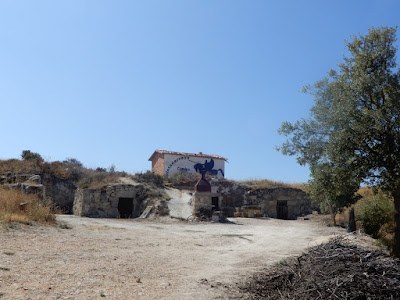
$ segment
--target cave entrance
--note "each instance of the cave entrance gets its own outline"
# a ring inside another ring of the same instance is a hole
[[[122,218],[130,218],[132,217],[133,207],[133,198],[119,198],[118,207],[118,211],[121,219]]]
[[[277,201],[277,218],[280,219],[288,219],[288,210],[287,201]]]

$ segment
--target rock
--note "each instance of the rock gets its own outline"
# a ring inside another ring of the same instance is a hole
[[[34,183],[41,184],[41,176],[39,175],[35,175],[31,176],[28,180],[29,183]]]
[[[160,286],[163,288],[168,288],[166,287],[170,286],[172,285],[168,282],[163,282],[165,283],[161,283]]]

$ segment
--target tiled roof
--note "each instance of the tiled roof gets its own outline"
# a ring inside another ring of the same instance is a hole
[[[203,154],[202,152],[196,153],[198,154],[193,153],[177,152],[173,151],[161,150],[155,150],[154,152],[149,159],[150,162],[156,153],[165,154],[169,154],[187,156],[202,157],[206,158],[210,158],[221,159],[227,161],[227,158],[217,155],[213,155]]]

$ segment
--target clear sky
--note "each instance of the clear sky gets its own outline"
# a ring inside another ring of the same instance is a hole
[[[276,133],[283,121],[294,121],[308,115],[314,99],[299,92],[304,84],[316,82],[340,62],[345,53],[344,40],[354,35],[365,34],[371,26],[398,26],[400,21],[400,0],[321,1],[216,0],[104,1],[96,0],[34,1],[2,0],[0,4],[0,98],[1,142],[0,159],[18,158],[23,150],[38,152],[48,161],[63,160],[68,157],[76,158],[89,168],[116,166],[117,170],[133,173],[151,169],[148,159],[155,149],[212,154],[227,157],[226,177],[232,179],[265,178],[290,182],[306,182],[310,171],[297,165],[295,158],[283,156],[273,148],[285,140]]]

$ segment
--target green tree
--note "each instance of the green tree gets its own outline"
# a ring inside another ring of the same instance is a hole
[[[356,193],[359,187],[359,183],[356,178],[352,177],[350,173],[344,173],[339,168],[335,168],[331,163],[320,163],[311,170],[313,179],[309,181],[309,189],[312,199],[318,203],[322,212],[331,214],[332,222],[336,227],[336,214],[342,212],[345,207],[348,207],[362,197]]]
[[[333,168],[352,174],[356,180],[380,187],[393,196],[395,205],[395,219],[396,223],[394,255],[400,258],[400,70],[396,68],[396,28],[380,27],[382,28],[371,28],[365,36],[353,37],[346,44],[349,54],[339,66],[339,72],[330,72],[328,76],[311,87],[307,87],[306,91],[314,95],[315,103],[311,110],[311,118],[292,123],[283,123],[280,132],[289,137],[288,141],[281,146],[281,151],[288,155],[297,155],[299,164],[309,164],[311,169],[324,162],[329,162]]]

